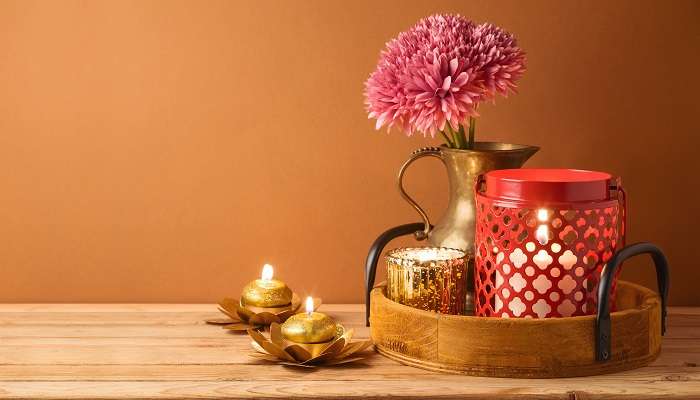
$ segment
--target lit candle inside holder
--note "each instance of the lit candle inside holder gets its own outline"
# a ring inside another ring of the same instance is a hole
[[[535,236],[539,243],[544,246],[548,243],[549,238],[549,234],[547,225],[539,225],[535,233]]]
[[[548,227],[546,224],[542,224],[537,227],[535,234],[535,237],[538,241],[543,246],[547,244],[549,239],[549,234]],[[537,217],[538,221],[543,222],[548,222],[548,211],[542,208],[537,210]]]
[[[273,278],[274,271],[272,265],[265,264],[262,271],[261,278],[251,282],[243,288],[242,297],[242,305],[246,306],[267,307],[278,307],[285,306],[291,303],[292,299],[292,291],[284,282]]]
[[[312,297],[306,297],[306,312],[295,314],[284,322],[281,327],[282,334],[286,339],[296,343],[311,344],[328,342],[336,337],[337,333],[337,324],[333,319],[322,313],[313,311],[314,305]]]

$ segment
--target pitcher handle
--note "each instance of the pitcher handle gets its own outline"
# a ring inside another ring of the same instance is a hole
[[[419,230],[414,233],[415,238],[420,241],[426,239],[430,232],[431,226],[429,218],[427,214],[405,190],[403,186],[403,177],[407,168],[415,161],[420,158],[427,157],[434,157],[440,159],[444,165],[444,161],[441,156],[440,149],[436,147],[426,147],[414,151],[405,163],[401,167],[398,174],[397,181],[398,189],[403,199],[405,200],[418,212],[422,219],[424,224],[423,231]]]

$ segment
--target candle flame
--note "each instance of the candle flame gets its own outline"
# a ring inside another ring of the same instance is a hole
[[[547,221],[548,217],[548,213],[546,209],[538,209],[537,214],[537,219],[541,222],[543,222]]]
[[[306,308],[306,313],[310,316],[312,313],[314,309],[314,302],[312,297],[310,296],[309,295],[306,299],[305,310]]]
[[[541,245],[546,245],[548,241],[549,237],[548,229],[547,225],[539,225],[536,231],[535,236],[538,241]]]
[[[272,280],[274,272],[273,266],[269,264],[265,264],[262,270],[261,279],[267,281]]]

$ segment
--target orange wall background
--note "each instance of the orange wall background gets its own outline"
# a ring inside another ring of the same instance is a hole
[[[606,170],[622,176],[631,199],[631,241],[650,240],[664,247],[672,264],[672,304],[700,304],[697,239],[700,230],[697,145],[700,83],[700,3],[689,1],[505,1],[318,1],[0,1],[0,302],[213,302],[224,296],[237,296],[243,284],[259,275],[263,262],[275,264],[277,274],[302,294],[313,293],[328,302],[362,302],[363,261],[371,241],[386,228],[419,219],[395,191],[395,171],[413,149],[440,141],[375,132],[363,109],[363,82],[373,69],[384,43],[431,12],[458,12],[479,22],[490,21],[514,33],[528,55],[528,71],[520,83],[520,94],[482,107],[478,139],[541,145],[542,149],[527,165]],[[412,170],[407,184],[436,220],[446,203],[446,182],[439,162],[425,161]],[[625,278],[652,286],[653,268],[640,261],[626,264]]]

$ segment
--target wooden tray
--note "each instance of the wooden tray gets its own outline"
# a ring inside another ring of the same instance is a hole
[[[596,362],[595,334],[595,316],[542,319],[508,319],[445,315],[419,310],[386,299],[383,286],[372,289],[370,321],[372,339],[378,352],[404,364],[430,370],[478,376],[532,378],[588,376],[627,370],[647,365],[659,355],[661,343],[661,299],[655,292],[639,285],[621,281],[617,285],[617,311],[610,314],[612,326],[610,360]]]

